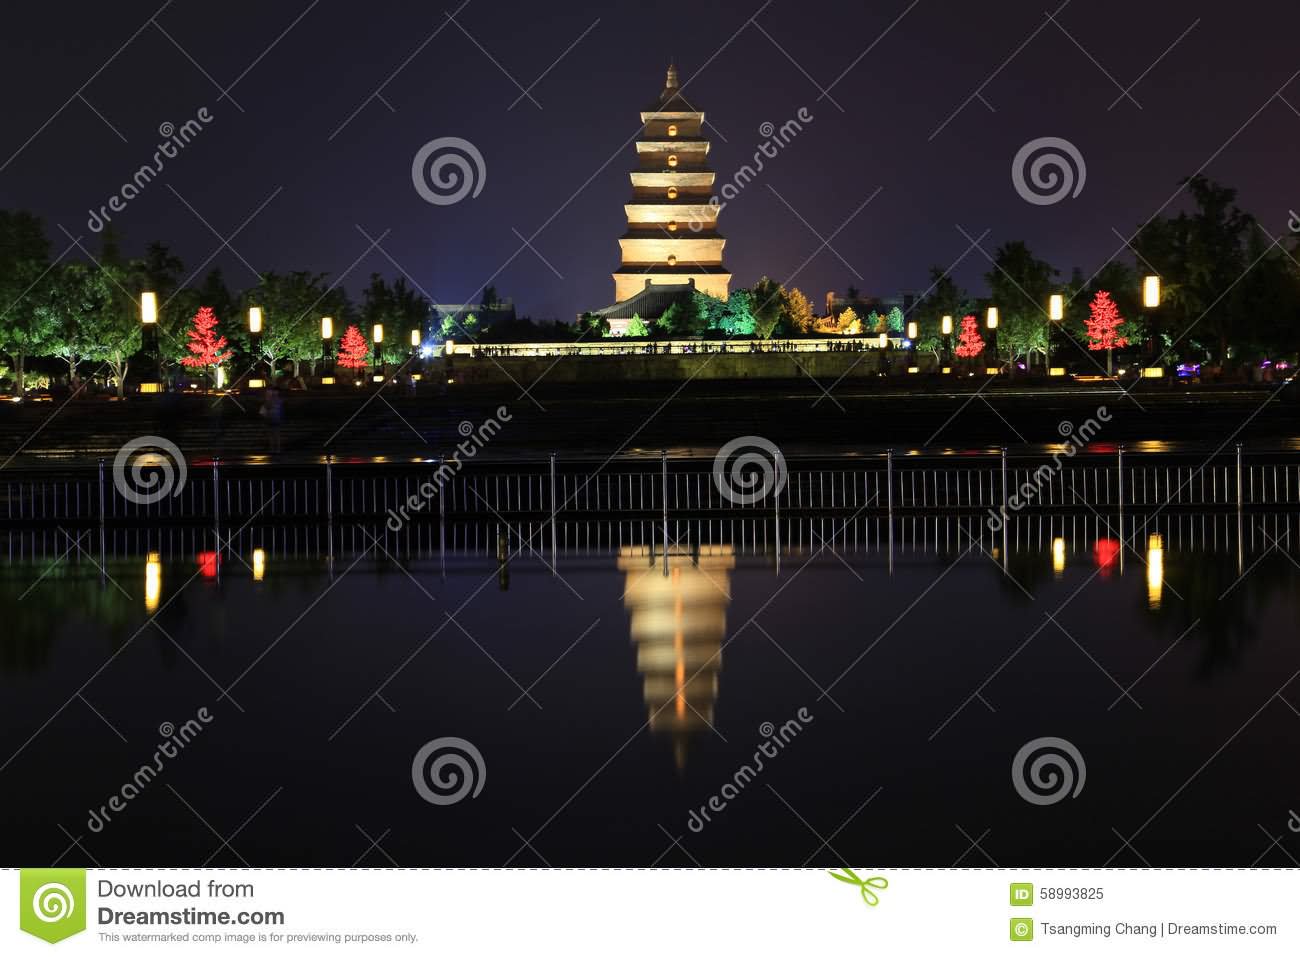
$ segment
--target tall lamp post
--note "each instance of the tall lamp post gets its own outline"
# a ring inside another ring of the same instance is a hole
[[[382,351],[384,331],[382,323],[375,323],[372,332],[373,352],[373,382],[380,382],[384,381],[384,365]]]
[[[322,345],[322,384],[333,384],[333,368],[332,364],[333,354],[333,326],[332,317],[321,317],[320,326]]]
[[[917,322],[913,321],[909,321],[906,326],[907,337],[910,343],[909,352],[909,371],[919,368],[917,362],[917,340],[919,331]]]
[[[155,292],[142,292],[141,297],[141,321],[142,349],[152,360],[158,376],[157,381],[141,383],[141,393],[161,392],[161,365],[157,321],[157,298]]]
[[[253,356],[252,367],[250,371],[249,387],[254,389],[264,387],[266,383],[259,374],[258,370],[261,363],[263,326],[263,319],[260,307],[253,306],[248,309],[248,326],[251,352]]]
[[[999,323],[999,309],[995,306],[991,306],[987,308],[986,321],[986,325],[989,332],[989,348],[993,357],[995,373],[999,360],[997,331]]]
[[[943,346],[944,366],[950,368],[952,363],[952,349],[951,340],[953,328],[953,319],[951,315],[944,315],[941,320],[941,331],[943,339]]]
[[[887,376],[889,371],[889,362],[888,349],[890,344],[887,332],[882,332],[879,334],[880,366],[881,374]]]
[[[1059,350],[1060,337],[1058,333],[1064,316],[1064,296],[1060,294],[1051,294],[1049,301],[1049,318],[1051,323],[1048,333],[1048,375],[1064,374],[1064,368],[1056,369],[1052,368],[1052,359]]]
[[[1161,294],[1161,281],[1158,275],[1149,275],[1144,278],[1143,291],[1143,304],[1144,310],[1154,310],[1160,306]]]

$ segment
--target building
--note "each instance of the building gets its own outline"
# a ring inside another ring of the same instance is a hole
[[[621,263],[614,275],[616,308],[653,285],[687,287],[726,300],[731,276],[722,261],[725,240],[717,231],[719,204],[712,202],[715,174],[708,164],[709,142],[703,135],[704,113],[682,95],[675,65],[669,65],[664,90],[640,115],[644,127],[636,143],[638,168],[630,174],[633,193],[631,201],[625,205],[628,229],[620,239]],[[642,319],[657,318],[657,313],[638,312]]]

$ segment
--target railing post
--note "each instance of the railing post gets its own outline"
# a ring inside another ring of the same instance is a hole
[[[105,507],[105,458],[98,458],[98,490],[99,522],[101,529],[104,525],[106,520]]]
[[[1124,503],[1124,491],[1125,487],[1124,478],[1124,445],[1119,445],[1117,452],[1118,492],[1118,505],[1122,513]]]
[[[894,507],[893,482],[893,449],[886,449],[886,456],[887,515],[888,541],[888,572],[892,576],[894,568],[894,527],[893,523]]]
[[[1237,510],[1241,510],[1244,502],[1243,491],[1243,447],[1242,443],[1236,443],[1236,492]]]
[[[664,549],[663,554],[663,574],[665,578],[669,575],[668,544],[668,509],[667,486],[668,454],[666,450],[661,451],[661,481],[662,503],[662,529]]]
[[[220,581],[220,570],[222,546],[220,530],[220,505],[219,482],[219,458],[214,457],[212,470],[213,484],[213,525],[215,540],[215,559],[217,580]]]
[[[550,475],[551,551],[551,563],[553,576],[558,575],[557,548],[557,489],[556,466],[556,453],[552,452],[549,457]]]

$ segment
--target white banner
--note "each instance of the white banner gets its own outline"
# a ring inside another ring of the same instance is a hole
[[[162,955],[235,950],[245,953],[330,953],[344,946],[366,951],[465,954],[551,953],[661,957],[666,954],[771,955],[862,953],[901,954],[1003,954],[1025,945],[1083,953],[1172,952],[1183,954],[1300,953],[1300,871],[1230,870],[923,870],[863,868],[824,870],[86,870],[62,868],[5,871],[11,921],[0,941],[0,954],[48,954],[52,942],[61,954],[131,952]]]

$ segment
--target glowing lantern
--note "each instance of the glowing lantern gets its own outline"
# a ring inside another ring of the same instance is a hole
[[[1152,275],[1145,277],[1143,291],[1143,300],[1145,308],[1152,309],[1159,307],[1161,294],[1161,282],[1159,276]]]

